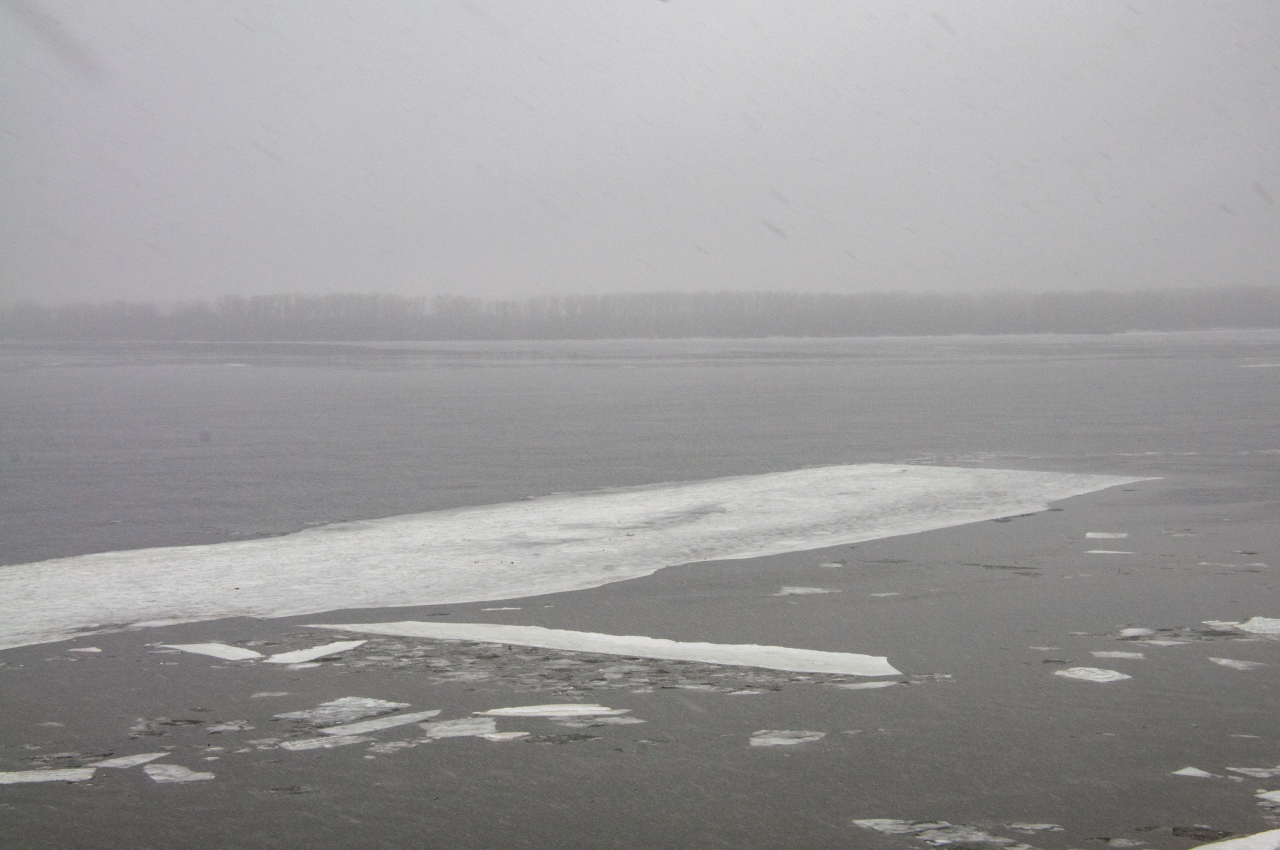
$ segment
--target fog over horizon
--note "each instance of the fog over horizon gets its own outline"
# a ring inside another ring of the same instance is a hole
[[[0,24],[0,302],[194,301],[232,294],[379,292],[419,299],[445,293],[487,298],[650,292],[1114,292],[1280,285],[1280,6],[1270,2],[1030,4],[1009,2],[768,3],[761,0],[627,0],[621,3],[409,2],[280,4],[123,2],[107,4],[2,0]]]

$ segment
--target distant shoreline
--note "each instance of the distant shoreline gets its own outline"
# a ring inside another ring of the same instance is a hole
[[[28,301],[0,306],[0,341],[23,342],[402,342],[657,339],[851,338],[855,337],[1062,334],[1280,329],[1280,287],[1243,286],[1230,288],[1121,292],[980,293],[960,294],[724,292],[545,296],[522,300],[488,300],[459,296],[416,298],[385,294],[225,296],[214,300],[163,304],[125,301],[52,305]]]

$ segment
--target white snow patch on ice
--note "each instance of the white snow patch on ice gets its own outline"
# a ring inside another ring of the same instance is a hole
[[[158,783],[179,783],[197,781],[211,780],[215,778],[215,774],[206,772],[197,772],[178,765],[148,764],[143,769],[152,780]]]
[[[441,713],[438,709],[390,716],[329,727],[320,730],[324,735],[362,735],[429,719]]]
[[[1172,775],[1182,776],[1196,778],[1215,778],[1215,775],[1201,769],[1191,766],[1189,766],[1172,772]]]
[[[1275,829],[1253,835],[1229,839],[1200,846],[1192,850],[1202,850],[1202,848],[1214,848],[1214,850],[1280,850],[1280,829]]]
[[[0,649],[73,638],[85,630],[194,622],[238,616],[281,617],[343,609],[490,601],[584,589],[648,575],[663,567],[713,559],[740,559],[854,543],[1038,511],[1054,501],[1144,479],[1128,477],[888,464],[863,464],[544,497],[533,500],[323,526],[280,537],[202,545],[100,553],[4,567],[0,572]]]
[[[900,675],[885,657],[760,645],[742,645],[684,642],[638,636],[625,636],[521,626],[405,621],[393,623],[347,624],[338,625],[313,624],[312,627],[334,629],[338,631],[449,640],[464,640],[626,656],[690,661],[781,670],[792,672],[814,672],[869,676]]]
[[[390,713],[399,709],[409,707],[409,703],[400,703],[361,697],[343,697],[320,705],[313,709],[276,714],[275,719],[302,721],[318,726],[329,726],[352,722],[369,717]]]
[[[0,772],[0,785],[63,781],[68,782],[75,782],[88,780],[92,778],[95,770],[95,765],[90,767],[49,770],[38,770],[7,772]]]
[[[494,717],[542,717],[557,718],[618,715],[629,713],[630,709],[613,709],[597,704],[587,704],[572,703],[568,704],[551,704],[505,707],[474,713],[478,715]]]
[[[226,660],[237,661],[261,658],[262,654],[250,649],[217,643],[202,643],[204,644],[162,645],[166,648],[180,650],[185,652],[204,655]]]
[[[1111,670],[1087,667],[1073,667],[1063,670],[1055,671],[1054,675],[1099,683],[1104,683],[1128,679],[1133,677]]]
[[[337,642],[302,650],[275,654],[266,659],[266,663],[300,664],[342,653],[368,642],[363,640]]]
[[[752,734],[748,744],[753,747],[778,746],[791,746],[822,739],[827,733],[812,731],[774,730],[760,730]]]

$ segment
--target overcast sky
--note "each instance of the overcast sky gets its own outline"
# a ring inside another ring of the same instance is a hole
[[[548,293],[737,289],[810,291],[1141,288],[1280,283],[1280,2],[1146,2],[854,2],[850,0],[404,0],[400,2],[69,2],[0,0],[0,300],[176,299],[275,292],[382,292],[520,297]]]

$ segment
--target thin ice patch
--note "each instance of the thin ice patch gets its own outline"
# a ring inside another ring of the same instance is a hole
[[[841,592],[838,590],[831,590],[822,588],[810,587],[782,586],[779,592],[772,595],[777,596],[800,595],[815,595]]]
[[[1265,665],[1260,662],[1247,661],[1232,659],[1210,657],[1208,660],[1225,667],[1238,670],[1251,670]]]
[[[390,713],[410,706],[406,703],[398,703],[375,699],[355,697],[345,697],[319,705],[314,709],[276,714],[276,719],[308,722],[315,726],[329,726],[352,722],[366,718]]]
[[[76,782],[88,780],[93,777],[96,765],[88,767],[51,770],[39,770],[8,772],[0,772],[0,785],[48,782]]]
[[[143,769],[152,780],[158,783],[179,783],[210,780],[215,779],[215,774],[206,772],[197,772],[178,765],[167,765],[147,764]]]
[[[619,715],[629,713],[631,709],[612,709],[598,704],[556,704],[517,706],[493,709],[474,713],[478,715],[496,717],[541,717],[558,718]]]
[[[236,721],[228,721],[214,724],[207,727],[206,732],[210,734],[218,734],[226,732],[234,732],[249,731],[255,728],[246,721],[242,720]]]
[[[1216,775],[1192,766],[1189,766],[1172,772],[1172,775],[1196,778],[1218,778]]]
[[[780,746],[793,746],[822,739],[826,733],[822,732],[802,730],[759,730],[752,734],[748,744],[753,747]]]
[[[1098,683],[1104,683],[1118,681],[1132,678],[1131,676],[1112,670],[1088,667],[1074,667],[1063,670],[1055,671],[1053,675]]]
[[[363,640],[356,640],[331,643],[307,649],[276,654],[266,659],[266,663],[295,664],[301,664],[318,660],[350,650],[367,642]]]
[[[405,621],[403,622],[311,626],[344,631],[445,640],[464,640],[497,644],[529,646],[637,658],[654,658],[801,672],[870,676],[902,675],[884,657],[773,646],[720,644],[676,641],[638,636],[613,635],[522,626]]]
[[[66,650],[67,652],[90,653],[102,653],[101,649],[97,647],[78,647],[74,648],[70,648]]]
[[[934,846],[944,846],[954,844],[990,844],[1005,847],[1009,850],[1032,850],[1030,846],[1011,839],[993,835],[975,827],[966,825],[954,825],[944,821],[932,822],[913,822],[891,819],[862,819],[852,821],[856,825],[886,834],[899,835],[911,835]]]
[[[334,736],[286,741],[279,742],[280,748],[291,751],[302,751],[318,749],[329,749],[374,740],[368,737],[355,735]]]
[[[328,727],[321,730],[324,735],[362,735],[377,731],[401,726],[425,720],[438,715],[441,711],[437,709],[398,715]]]
[[[1134,638],[1143,637],[1155,634],[1155,630],[1143,627],[1130,627],[1121,629],[1118,633],[1118,637],[1123,638]]]
[[[896,681],[873,681],[871,682],[849,683],[838,683],[833,685],[833,687],[849,690],[854,690],[877,689],[890,687],[903,683]]]
[[[246,648],[217,643],[201,643],[203,644],[162,645],[166,648],[180,650],[185,652],[204,655],[231,661],[251,660],[263,657],[261,653]]]
[[[251,699],[273,698],[282,697],[290,695],[289,692],[258,692],[251,695]]]
[[[473,717],[452,720],[422,723],[420,727],[428,738],[435,739],[458,737],[484,737],[498,734],[495,720],[490,717]]]
[[[113,758],[93,763],[92,768],[111,768],[124,769],[146,764],[169,755],[167,751],[146,753]]]

